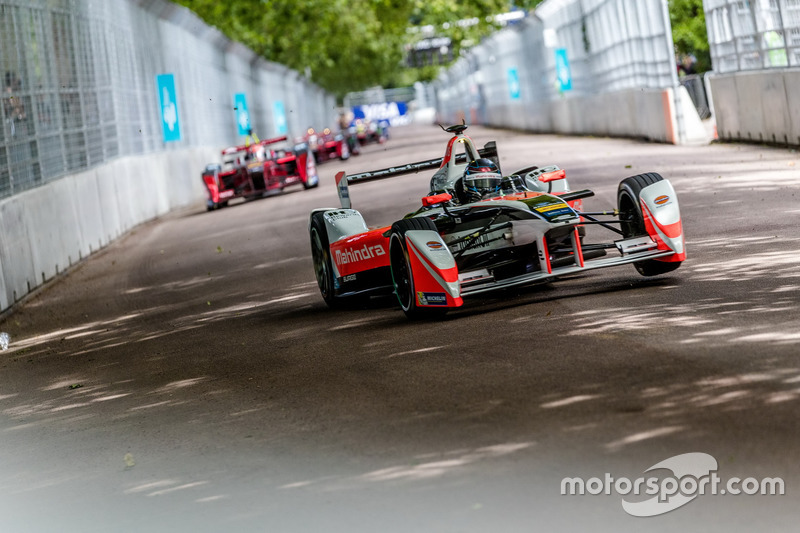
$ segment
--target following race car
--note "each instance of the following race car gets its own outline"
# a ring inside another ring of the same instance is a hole
[[[334,134],[329,128],[325,128],[322,132],[318,132],[312,128],[308,128],[305,140],[314,155],[316,163],[320,164],[337,158],[343,161],[349,159],[351,152],[349,144],[347,140],[343,134]]]
[[[207,211],[227,206],[229,201],[236,198],[254,199],[258,198],[271,191],[282,191],[285,187],[296,184],[302,184],[305,189],[316,187],[319,182],[314,158],[306,144],[299,144],[290,149],[285,146],[286,136],[282,136],[248,144],[227,148],[222,151],[223,160],[222,164],[209,164],[202,174],[202,179],[207,191]]]
[[[381,121],[377,122],[365,119],[358,118],[353,121],[350,129],[351,135],[355,136],[359,144],[363,146],[372,143],[377,143],[381,144],[385,143],[388,138],[388,125]]]
[[[591,190],[570,190],[563,168],[530,166],[503,177],[494,141],[477,150],[462,124],[445,129],[454,136],[448,141],[445,157],[347,176],[343,171],[335,176],[341,207],[314,210],[310,215],[309,230],[313,263],[320,293],[331,308],[344,307],[373,294],[394,292],[403,311],[411,318],[439,315],[463,305],[463,299],[492,291],[541,282],[594,269],[632,264],[643,277],[671,273],[685,260],[685,243],[677,196],[670,182],[654,172],[625,178],[618,185],[617,209],[610,212],[584,212],[582,200],[595,195]],[[349,185],[437,168],[420,208],[389,226],[370,229],[359,212],[351,207]],[[608,229],[613,237],[605,242],[587,243],[586,227]]]

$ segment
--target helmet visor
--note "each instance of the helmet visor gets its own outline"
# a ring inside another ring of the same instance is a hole
[[[468,176],[464,180],[467,188],[471,189],[475,189],[479,191],[491,191],[498,190],[501,184],[502,179],[499,174],[494,174],[487,173],[483,174],[479,174]]]

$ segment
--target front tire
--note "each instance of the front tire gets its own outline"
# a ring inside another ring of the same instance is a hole
[[[318,285],[322,298],[331,309],[346,309],[362,305],[366,302],[363,297],[355,296],[342,297],[335,294],[335,276],[331,260],[329,244],[323,212],[312,213],[310,228],[310,240],[312,255],[312,260]]]
[[[391,273],[394,290],[401,308],[409,319],[419,319],[439,317],[443,316],[449,310],[446,308],[431,308],[418,306],[415,286],[410,261],[409,254],[405,239],[405,233],[410,230],[428,230],[437,231],[435,224],[428,217],[417,217],[398,221],[392,224],[389,248]]]
[[[321,295],[328,306],[332,308],[336,308],[336,300],[334,286],[334,277],[326,228],[324,220],[323,213],[313,213],[311,218],[310,231],[310,240],[312,256],[312,260],[318,285]]]
[[[646,187],[663,180],[663,177],[656,173],[647,173],[626,178],[620,182],[618,189],[618,208],[620,213],[621,227],[624,238],[629,238],[648,235],[645,225],[641,208],[640,193]],[[643,276],[649,277],[665,274],[675,270],[682,264],[678,262],[667,262],[651,259],[634,263],[636,270]]]

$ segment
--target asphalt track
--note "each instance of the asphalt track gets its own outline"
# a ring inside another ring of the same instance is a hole
[[[322,187],[311,191],[298,190],[206,214],[202,204],[141,227],[42,289],[0,323],[13,342],[0,356],[0,532],[170,532],[241,531],[298,532],[797,531],[799,514],[800,286],[800,157],[792,150],[749,145],[672,146],[613,139],[540,136],[473,127],[468,131],[479,145],[497,139],[504,170],[554,163],[566,168],[573,189],[593,188],[597,197],[585,201],[588,209],[613,209],[618,181],[629,175],[656,170],[672,181],[680,198],[690,259],[677,271],[663,278],[642,279],[631,266],[592,272],[553,283],[474,300],[439,323],[410,323],[390,298],[374,301],[368,310],[328,311],[318,293],[311,265],[306,223],[311,208],[338,205],[332,179],[336,170],[362,171],[441,155],[448,136],[433,126],[398,128],[385,146],[369,146],[361,156],[321,166]],[[639,519],[624,512],[620,493],[576,496],[560,495],[563,478],[642,477],[656,463],[687,452],[704,452],[716,458],[721,479],[779,477],[785,481],[785,496],[704,495],[665,515]],[[427,187],[428,173],[353,186],[353,203],[374,226],[390,223],[415,208]]]

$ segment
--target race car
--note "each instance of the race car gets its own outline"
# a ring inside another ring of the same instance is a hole
[[[591,190],[570,190],[565,171],[557,166],[530,166],[504,176],[500,171],[496,143],[490,142],[479,150],[465,133],[467,126],[462,124],[444,129],[453,135],[446,146],[445,157],[351,175],[340,172],[335,176],[341,207],[312,210],[308,229],[315,275],[323,299],[332,308],[346,307],[376,293],[394,293],[402,310],[410,318],[437,316],[463,305],[465,298],[518,286],[551,281],[560,276],[601,268],[632,264],[642,276],[664,275],[678,268],[687,256],[677,195],[669,181],[652,172],[624,178],[618,185],[616,210],[595,212],[583,211],[583,200],[595,195]],[[387,227],[369,228],[358,210],[352,209],[349,185],[437,168],[421,207]],[[604,242],[588,243],[587,226],[608,230],[612,237]]]
[[[377,143],[381,144],[385,143],[388,138],[388,126],[383,122],[377,122],[360,118],[356,118],[353,122],[350,129],[351,135],[355,136],[359,144],[363,146],[372,143]]]
[[[350,147],[347,140],[343,134],[334,134],[329,128],[325,128],[322,132],[318,132],[313,128],[308,128],[305,140],[314,155],[316,163],[320,164],[337,158],[343,161],[349,159],[351,152]]]
[[[230,147],[222,150],[223,163],[207,165],[201,176],[207,191],[207,210],[211,211],[228,205],[229,200],[240,198],[250,199],[258,198],[271,191],[282,191],[285,187],[301,183],[305,189],[316,187],[319,182],[314,158],[307,144],[302,143],[289,148],[285,145],[286,135],[238,146]]]

